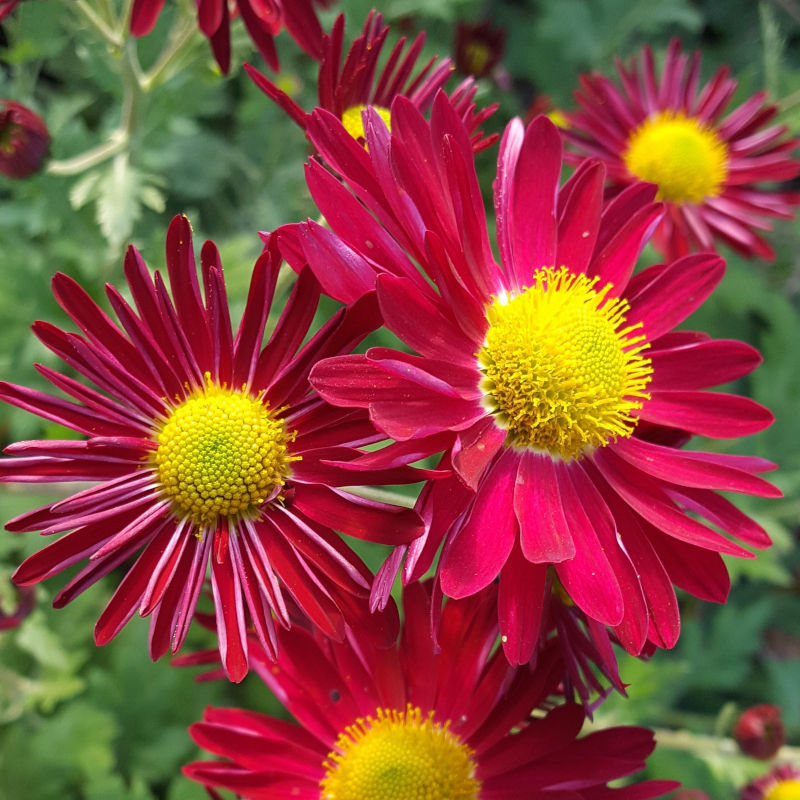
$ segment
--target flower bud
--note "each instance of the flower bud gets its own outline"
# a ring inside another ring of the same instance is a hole
[[[767,759],[772,758],[786,741],[785,729],[781,717],[780,709],[777,705],[765,704],[760,704],[747,709],[741,714],[734,727],[734,736],[743,752],[754,758],[761,759]]]
[[[35,113],[25,106],[12,100],[0,99],[0,173],[12,178],[25,178],[39,170],[49,148],[50,136],[44,121]]]
[[[678,792],[674,795],[672,800],[711,800],[710,796],[702,790],[693,788],[691,789],[685,789]]]

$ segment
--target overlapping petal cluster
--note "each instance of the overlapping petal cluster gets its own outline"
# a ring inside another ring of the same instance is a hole
[[[716,242],[724,242],[743,255],[774,259],[773,249],[756,231],[771,229],[770,218],[791,219],[800,194],[769,189],[762,184],[786,181],[800,173],[800,161],[791,157],[798,140],[787,136],[786,126],[771,124],[779,110],[766,100],[766,92],[758,92],[733,110],[727,111],[738,84],[722,66],[708,82],[700,86],[701,53],[685,54],[678,39],[671,41],[658,78],[651,47],[647,46],[627,66],[617,61],[621,88],[601,74],[581,76],[581,89],[574,94],[580,110],[566,115],[568,124],[563,133],[580,154],[572,156],[573,164],[586,156],[603,160],[613,192],[640,180],[657,182],[667,209],[654,241],[670,260],[692,251],[713,249]]]
[[[363,141],[362,111],[368,107],[378,109],[386,122],[389,118],[389,107],[396,96],[405,96],[421,111],[428,110],[437,92],[445,86],[454,71],[450,58],[438,60],[434,57],[417,69],[417,65],[425,42],[425,33],[420,33],[406,49],[406,40],[402,37],[392,49],[381,66],[381,58],[390,31],[381,14],[373,11],[368,16],[361,34],[352,43],[343,58],[345,23],[344,14],[338,17],[330,34],[324,36],[318,80],[318,108],[326,109],[343,121],[354,138]],[[496,104],[478,110],[473,102],[477,86],[472,78],[466,78],[449,94],[452,103],[469,128],[476,151],[484,149],[498,139],[496,135],[485,136],[479,128],[496,108]],[[288,114],[290,118],[304,130],[311,116],[271,80],[247,64],[246,69],[258,87]]]
[[[493,256],[468,133],[444,95],[437,96],[429,123],[402,97],[393,103],[391,134],[376,113],[367,114],[366,148],[359,147],[330,113],[315,112],[307,133],[324,160],[345,179],[342,185],[313,161],[308,168],[309,186],[332,230],[324,232],[310,222],[278,233],[289,259],[303,255],[327,292],[347,302],[375,287],[385,323],[414,353],[382,348],[321,362],[311,373],[311,382],[327,400],[342,407],[367,409],[376,426],[399,442],[417,442],[421,451],[449,436],[444,460],[456,477],[427,486],[417,505],[427,525],[426,535],[408,546],[404,580],[413,582],[430,567],[441,545],[438,579],[445,595],[459,598],[477,593],[499,578],[499,617],[505,652],[512,663],[525,663],[535,652],[553,593],[581,611],[594,628],[608,626],[629,652],[674,645],[681,625],[673,583],[707,601],[724,601],[730,584],[721,555],[753,556],[743,545],[767,547],[769,536],[717,491],[777,496],[780,492],[756,474],[774,467],[762,459],[680,449],[694,435],[723,439],[761,431],[772,422],[771,413],[750,399],[707,389],[743,377],[761,362],[757,351],[742,342],[714,340],[702,333],[675,329],[708,297],[723,276],[724,262],[715,254],[692,255],[634,273],[637,258],[663,213],[652,185],[635,184],[604,205],[604,166],[587,161],[560,187],[561,140],[555,125],[540,117],[527,128],[512,121],[502,139],[494,190],[500,265]],[[385,571],[375,583],[377,594],[392,583]],[[399,567],[402,552],[397,552],[386,569]]]
[[[445,604],[437,649],[430,638],[431,587],[415,583],[404,588],[404,626],[400,642],[388,649],[376,648],[357,631],[342,644],[324,640],[298,628],[280,634],[280,651],[277,663],[267,663],[254,647],[253,667],[299,724],[240,709],[208,708],[203,721],[189,729],[197,743],[225,760],[196,762],[184,769],[190,777],[210,787],[223,787],[253,800],[283,796],[344,800],[399,800],[422,797],[438,800],[515,800],[532,797],[640,799],[660,796],[677,785],[666,781],[651,781],[611,790],[607,782],[639,771],[654,745],[650,731],[633,727],[612,728],[577,739],[585,717],[581,707],[569,703],[545,712],[549,695],[556,693],[561,667],[556,649],[544,650],[535,669],[511,667],[496,647],[497,629],[493,592]],[[433,744],[434,735],[448,741]]]
[[[130,247],[124,265],[133,306],[111,285],[106,293],[120,323],[107,316],[73,280],[60,273],[53,281],[55,297],[82,333],[68,333],[49,323],[37,322],[33,329],[43,344],[95,387],[41,364],[38,371],[69,399],[6,383],[0,384],[0,399],[84,434],[85,439],[26,441],[9,446],[0,465],[0,480],[32,482],[91,481],[96,485],[9,521],[8,530],[65,534],[23,562],[12,578],[21,586],[37,583],[82,561],[85,565],[55,597],[54,606],[63,606],[116,567],[134,561],[96,624],[95,639],[101,645],[114,637],[135,612],[151,616],[149,651],[154,659],[182,645],[209,567],[222,658],[229,677],[239,681],[246,672],[245,637],[251,625],[267,653],[276,653],[276,626],[288,626],[296,612],[330,636],[342,639],[346,624],[357,625],[381,640],[395,636],[396,610],[370,616],[366,601],[373,576],[333,530],[397,546],[421,532],[415,512],[360,498],[337,486],[420,480],[417,472],[397,462],[378,468],[359,447],[382,440],[363,412],[345,413],[326,404],[308,387],[308,371],[319,358],[348,352],[381,322],[375,300],[369,296],[336,314],[304,345],[319,300],[319,286],[308,270],[299,277],[266,345],[262,343],[281,259],[269,245],[255,265],[247,303],[239,327],[233,334],[217,247],[207,241],[200,256],[205,301],[198,280],[188,219],[176,216],[167,235],[167,265],[172,298],[160,273],[151,278],[139,253]]]
[[[749,783],[741,792],[741,800],[795,800],[800,797],[800,768],[789,764],[783,764],[775,767],[766,775]]]
[[[303,49],[317,61],[321,56],[322,30],[314,6],[327,7],[334,0],[235,0],[235,12],[240,15],[251,38],[269,67],[277,71],[280,65],[273,38],[284,28]],[[227,74],[230,68],[231,52],[231,9],[228,0],[197,0],[197,16],[199,29],[209,40],[215,58],[222,72]],[[134,0],[131,13],[130,28],[132,35],[139,37],[150,33],[163,9],[165,0]]]

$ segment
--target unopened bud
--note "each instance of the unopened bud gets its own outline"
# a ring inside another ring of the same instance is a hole
[[[25,178],[39,170],[49,148],[50,136],[44,121],[34,112],[25,106],[12,100],[0,99],[0,173],[12,178]]]
[[[762,759],[769,759],[775,755],[786,740],[785,730],[781,717],[781,712],[779,706],[768,704],[760,704],[747,709],[741,714],[734,727],[734,735],[742,751],[753,758]]]

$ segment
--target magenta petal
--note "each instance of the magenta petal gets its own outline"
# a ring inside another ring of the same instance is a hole
[[[498,615],[504,653],[511,666],[525,664],[531,659],[539,641],[547,580],[547,564],[531,564],[516,546],[501,571],[498,599]]]
[[[518,288],[530,285],[533,274],[540,268],[555,265],[557,238],[557,228],[555,216],[556,200],[561,169],[562,148],[560,135],[554,124],[544,116],[539,116],[529,125],[525,133],[513,176],[512,213],[513,267]]]
[[[723,278],[726,263],[716,254],[696,254],[679,259],[665,268],[653,267],[655,279],[648,282],[649,270],[636,274],[637,288],[644,284],[640,291],[632,290],[628,297],[631,307],[626,317],[630,323],[642,322],[645,335],[652,342],[682,322],[705,301]]]
[[[645,354],[651,359],[653,374],[648,390],[690,390],[701,389],[733,381],[749,373],[761,363],[762,359],[758,351],[746,343],[733,340],[711,340],[662,350],[661,342]]]
[[[446,544],[441,561],[441,586],[446,595],[456,598],[469,596],[484,588],[497,576],[508,558],[515,540],[518,526],[513,511],[513,495],[518,465],[518,453],[509,449],[498,458],[479,488],[467,520],[454,537]]]
[[[521,455],[514,495],[514,510],[520,526],[522,551],[529,562],[536,563],[558,563],[575,557],[576,546],[566,519],[554,462],[549,455],[526,450]]]
[[[599,496],[580,495],[575,482],[580,476],[573,477],[573,472],[582,469],[579,465],[569,465],[560,462],[556,467],[559,488],[562,499],[564,514],[575,544],[575,557],[555,565],[556,572],[570,596],[585,613],[604,624],[615,625],[621,623],[624,613],[624,600],[618,581],[595,531],[595,518],[599,515],[609,515],[605,505],[601,506]]]
[[[477,489],[482,479],[486,467],[490,464],[501,447],[506,437],[506,432],[495,425],[494,420],[491,416],[486,416],[468,429],[459,433],[453,446],[451,455],[453,467],[460,477],[473,491]]]
[[[651,399],[644,402],[643,407],[638,413],[641,419],[713,438],[733,438],[757,433],[772,425],[774,417],[768,409],[747,397],[716,392],[688,391],[654,391]]]
[[[553,264],[567,266],[571,273],[584,273],[594,250],[600,222],[605,168],[600,162],[584,162],[588,164],[578,175],[577,171],[571,180],[575,182],[568,199],[560,215],[558,227],[558,243],[557,256]],[[566,184],[562,192],[567,189]]]
[[[711,458],[705,460],[703,453],[692,451],[682,451],[648,442],[634,437],[626,439],[619,439],[615,445],[615,450],[622,458],[653,477],[681,485],[745,493],[768,497],[780,497],[782,492],[768,482],[750,473],[716,461]]]
[[[220,654],[227,674],[230,680],[238,684],[248,672],[246,641],[246,628],[241,584],[237,569],[238,565],[233,564],[233,548],[226,548],[225,555],[219,555],[216,541],[212,550],[211,567],[212,589],[214,598]],[[214,532],[215,538],[226,537],[230,534],[226,528]]]

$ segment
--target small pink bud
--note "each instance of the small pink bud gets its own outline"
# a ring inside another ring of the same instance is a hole
[[[702,790],[698,789],[685,789],[679,791],[673,796],[673,800],[711,800],[710,796]]]
[[[760,704],[747,709],[741,714],[734,727],[734,735],[742,751],[753,758],[762,759],[772,758],[786,741],[785,729],[781,717],[781,712],[779,706],[768,704]]]

